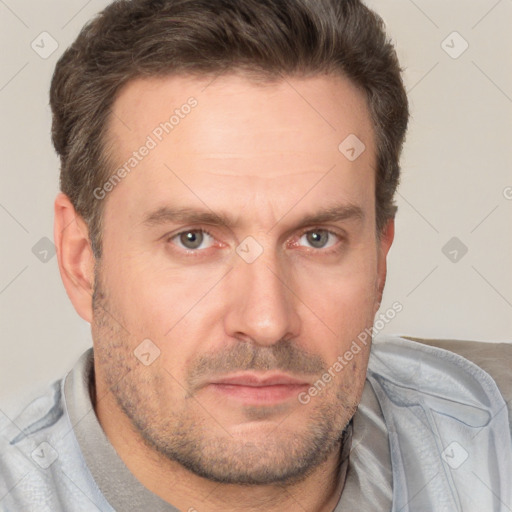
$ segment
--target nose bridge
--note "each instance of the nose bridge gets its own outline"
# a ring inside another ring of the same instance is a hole
[[[296,336],[299,328],[299,320],[295,306],[294,296],[288,287],[286,276],[285,267],[277,254],[269,249],[265,249],[253,260],[244,258],[243,252],[238,255],[234,270],[230,272],[232,281],[230,290],[233,294],[227,318],[226,328],[229,335],[242,339],[249,339],[260,345],[267,345],[275,343],[282,339]]]

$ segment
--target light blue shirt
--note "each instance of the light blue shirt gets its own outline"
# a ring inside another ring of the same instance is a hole
[[[479,367],[454,353],[396,337],[385,337],[374,341],[363,397],[352,423],[353,431],[345,486],[335,512],[350,510],[373,511],[424,511],[502,512],[511,508],[512,445],[506,404],[493,379]],[[106,437],[96,417],[91,401],[90,387],[93,381],[93,353],[91,349],[83,355],[69,374],[31,404],[12,422],[4,417],[0,422],[0,512],[123,511],[177,512],[175,508],[145,488],[128,470]]]

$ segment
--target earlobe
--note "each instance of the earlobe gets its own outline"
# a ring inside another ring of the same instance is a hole
[[[55,199],[54,210],[54,237],[60,274],[66,291],[78,314],[85,320],[90,323],[92,319],[92,296],[94,288],[94,265],[95,261],[90,242],[87,224],[77,213],[70,200],[65,194],[59,193]]]

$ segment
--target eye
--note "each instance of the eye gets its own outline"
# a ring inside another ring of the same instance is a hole
[[[206,249],[213,245],[214,239],[209,233],[203,230],[197,229],[184,231],[173,236],[170,240],[171,241],[180,247],[187,250]]]
[[[325,229],[314,229],[316,230],[311,230],[305,233],[300,237],[299,242],[301,244],[309,244],[309,246],[315,249],[324,249],[329,248],[336,244],[337,240],[339,237],[334,233]]]

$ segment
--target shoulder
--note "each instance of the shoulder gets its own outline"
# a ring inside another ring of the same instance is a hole
[[[408,339],[426,345],[437,347],[457,354],[474,363],[491,376],[495,382],[508,405],[510,410],[512,405],[512,343],[496,343],[462,340],[440,339],[428,339],[405,337]]]
[[[496,496],[503,504],[512,502],[508,492],[512,476],[511,393],[510,365],[512,354],[510,345],[468,341],[407,338],[399,336],[382,336],[373,341],[368,368],[368,378],[378,399],[387,427],[394,482],[403,490],[413,489],[421,481],[427,482],[421,489],[428,489],[418,501],[430,510],[439,508],[442,504],[438,497],[450,497],[449,510],[497,510]],[[394,494],[396,508],[408,508],[409,495],[405,492]],[[478,491],[478,485],[483,481],[478,474],[485,475],[485,490]]]
[[[57,510],[65,510],[69,512],[89,510],[92,502],[97,505],[95,510],[112,510],[99,491],[87,467],[74,432],[74,428],[69,415],[68,404],[64,390],[67,379],[82,366],[84,362],[79,362],[68,376],[53,383],[15,417],[11,418],[0,414],[0,512],[11,512],[21,510],[28,512],[53,512]]]
[[[492,403],[497,410],[507,406],[510,426],[512,422],[512,344],[506,343],[493,343],[461,340],[429,339],[394,336],[380,336],[374,341],[369,367],[370,375],[374,369],[375,377],[386,377],[399,383],[409,383],[421,393],[429,392],[441,396],[449,396],[453,399],[472,402]]]
[[[24,408],[22,412],[13,419],[3,416],[1,423],[0,450],[0,494],[3,498],[1,502],[0,511],[12,510],[8,507],[26,507],[27,511],[33,509],[33,496],[37,495],[41,501],[41,510],[50,510],[49,503],[45,502],[47,480],[52,471],[51,467],[58,457],[58,448],[62,421],[64,412],[62,400],[62,381],[55,381],[46,391]]]

